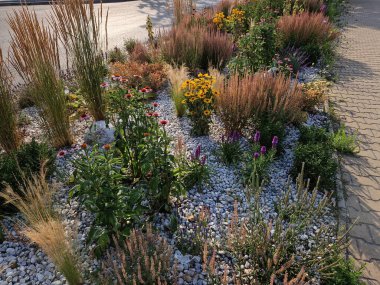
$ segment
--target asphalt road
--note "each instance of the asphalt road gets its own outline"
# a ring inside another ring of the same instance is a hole
[[[152,19],[153,25],[155,29],[164,28],[170,26],[171,20],[171,13],[166,0],[141,0],[139,1],[134,1],[110,3],[103,4],[103,9],[109,9],[108,28],[108,47],[111,48],[116,45],[121,46],[126,38],[146,39],[147,35],[145,28],[146,19],[148,14]],[[9,27],[7,23],[7,14],[12,13],[13,10],[21,9],[19,6],[0,6],[0,47],[5,55],[8,51],[10,38]],[[46,19],[51,10],[49,5],[28,6],[35,11],[40,19]],[[216,0],[197,0],[197,7],[201,7],[207,5],[217,2]],[[100,6],[100,4],[96,4],[96,8]]]

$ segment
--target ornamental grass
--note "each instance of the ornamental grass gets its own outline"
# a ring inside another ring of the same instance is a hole
[[[216,109],[225,127],[228,132],[237,131],[241,131],[252,123],[258,123],[261,119],[265,118],[271,121],[278,121],[288,123],[301,120],[303,116],[302,108],[303,104],[303,99],[302,92],[297,83],[293,82],[290,77],[287,77],[283,74],[273,75],[267,72],[259,72],[255,74],[246,73],[242,76],[235,74],[230,77],[223,86],[220,92],[220,96],[216,97]]]
[[[70,285],[75,285],[82,284],[82,278],[79,269],[77,259],[74,254],[72,246],[67,238],[63,224],[53,209],[52,198],[54,191],[48,184],[45,179],[45,174],[42,169],[40,174],[34,175],[29,179],[22,180],[23,187],[20,194],[8,186],[4,191],[0,193],[0,197],[13,206],[18,209],[23,216],[24,220],[19,221],[23,228],[22,233],[29,238],[31,242],[36,243],[48,256],[54,263],[59,271],[63,274]]]
[[[330,49],[329,43],[338,37],[338,33],[334,29],[332,24],[327,17],[325,17],[323,13],[312,13],[304,12],[304,13],[292,15],[288,15],[281,17],[277,24],[277,29],[280,35],[282,43],[284,47],[291,46],[297,48],[301,48],[308,53],[312,61],[316,61],[324,51],[324,49]]]
[[[21,142],[20,139],[20,135],[17,126],[17,116],[15,104],[11,94],[12,87],[10,74],[6,66],[2,56],[2,51],[0,48],[0,146],[8,153],[12,152],[18,148]]]
[[[57,38],[53,32],[37,19],[36,13],[23,6],[22,9],[15,11],[8,19],[12,36],[10,56],[11,63],[17,72],[28,86],[32,100],[39,109],[43,127],[47,132],[55,147],[61,147],[71,145],[73,140],[70,128],[68,113],[66,109],[66,101],[63,83],[59,76],[60,68],[60,63]]]
[[[183,65],[179,67],[173,67],[169,65],[167,69],[167,74],[170,84],[170,90],[171,96],[175,106],[176,112],[178,117],[182,117],[185,114],[186,110],[185,105],[181,102],[185,99],[184,95],[184,91],[181,88],[181,84],[188,79],[189,73],[187,68]]]
[[[81,0],[55,0],[52,5],[53,13],[52,21],[55,31],[58,35],[73,59],[72,64],[81,92],[85,99],[88,108],[90,112],[96,120],[101,120],[105,119],[105,104],[101,85],[106,74],[106,69],[104,59],[102,53],[103,44],[101,32],[102,25],[104,24],[106,33],[107,29],[108,12],[104,23],[103,20],[103,13],[102,6],[96,12],[93,0],[91,0],[86,3]]]
[[[197,24],[188,26],[184,25],[173,26],[171,30],[163,32],[160,36],[159,45],[164,58],[169,63],[173,62],[178,65],[184,64],[192,70],[199,68],[206,70],[210,64],[211,65],[222,69],[232,56],[233,50],[233,43],[231,37],[227,34],[220,31],[207,29],[207,27]]]

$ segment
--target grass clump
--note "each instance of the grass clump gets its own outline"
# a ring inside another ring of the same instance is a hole
[[[332,139],[332,146],[338,151],[342,153],[349,154],[353,154],[359,152],[359,147],[356,135],[351,135],[347,134],[344,126],[342,125],[338,130],[337,132],[333,134]]]
[[[21,143],[20,136],[17,125],[18,123],[15,104],[11,94],[11,90],[12,86],[11,81],[10,74],[6,66],[2,56],[2,51],[0,48],[0,145],[5,151],[9,153],[17,149]]]
[[[69,119],[66,107],[66,99],[64,93],[64,87],[62,81],[59,76],[60,64],[57,39],[53,33],[37,19],[35,12],[24,7],[20,11],[15,11],[8,19],[12,35],[11,48],[11,63],[18,73],[28,86],[33,101],[38,107],[44,130],[46,130],[55,147],[61,147],[71,145],[73,140],[70,128]]]
[[[54,25],[55,32],[60,36],[62,42],[73,58],[72,64],[79,86],[87,104],[88,109],[96,120],[105,120],[105,104],[101,85],[106,74],[106,70],[101,48],[102,50],[101,26],[103,22],[102,8],[96,13],[93,0],[89,0],[87,4],[80,0],[58,0],[53,2],[52,8],[53,10],[53,16],[52,21]],[[108,23],[106,18],[105,25]]]
[[[71,285],[77,285],[82,284],[82,279],[77,260],[74,254],[72,246],[67,238],[63,224],[53,209],[52,200],[52,189],[45,180],[45,175],[42,169],[40,174],[33,175],[30,179],[23,180],[23,187],[20,194],[16,192],[9,186],[4,191],[0,193],[0,197],[19,210],[25,219],[25,223],[20,221],[24,226],[22,233],[41,248],[55,264],[60,272],[64,275],[67,281]]]
[[[185,106],[182,101],[185,99],[184,92],[181,88],[182,83],[188,79],[189,73],[188,69],[183,65],[179,67],[176,67],[168,66],[167,72],[167,76],[169,80],[170,84],[170,92],[175,106],[176,112],[178,117],[182,117],[185,114],[186,110]]]

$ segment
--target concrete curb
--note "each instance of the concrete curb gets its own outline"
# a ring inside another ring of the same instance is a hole
[[[338,165],[335,177],[336,181],[336,194],[337,200],[338,218],[338,233],[344,234],[348,232],[349,226],[349,214],[348,209],[346,204],[345,191],[342,175],[341,166],[341,162],[339,158],[338,151],[334,150],[333,158],[334,158]],[[324,109],[327,114],[329,114],[329,100],[327,97],[324,102]],[[333,128],[332,122],[333,121],[329,120],[329,131],[332,135],[334,133]],[[348,247],[345,254],[348,259]],[[348,236],[346,236],[347,243],[349,240]],[[343,232],[339,232],[339,231],[343,228]]]

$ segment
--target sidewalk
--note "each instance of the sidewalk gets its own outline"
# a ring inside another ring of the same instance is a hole
[[[361,149],[360,154],[353,156],[344,156],[342,160],[342,172],[347,198],[347,205],[350,224],[359,219],[350,234],[352,242],[348,253],[358,262],[367,264],[364,273],[366,284],[380,285],[380,48],[380,0],[351,0],[351,6],[347,18],[347,24],[342,36],[342,41],[338,50],[339,54],[336,71],[339,78],[332,91],[333,100],[336,104],[336,112],[345,124],[347,128],[353,132],[357,131]]]

